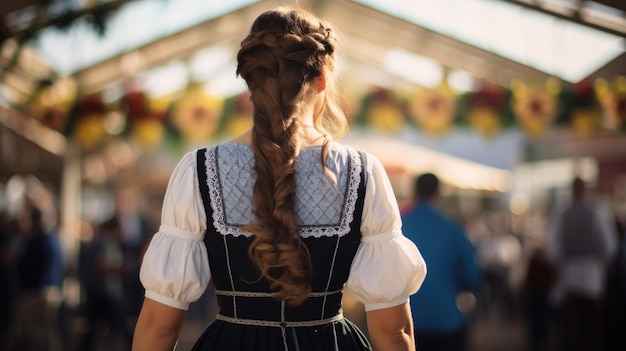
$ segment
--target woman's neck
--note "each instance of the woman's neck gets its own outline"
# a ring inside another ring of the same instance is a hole
[[[302,147],[312,146],[319,145],[323,145],[326,139],[325,135],[320,133],[315,127],[313,123],[313,113],[312,109],[304,114],[299,118],[300,122],[300,143]],[[250,129],[230,140],[233,142],[251,144],[252,142],[252,129]]]
[[[309,100],[300,110],[297,118],[300,124],[299,133],[301,147],[313,146],[318,145],[323,145],[326,140],[330,137],[321,133],[315,128],[314,117],[316,114],[321,113],[324,102],[324,92],[322,91]],[[230,141],[251,144],[252,142],[252,129],[250,129]]]
[[[323,145],[326,139],[324,135],[318,132],[314,127],[310,126],[303,126],[301,131],[301,135],[300,140],[301,147],[313,146],[318,145]],[[252,144],[252,129],[250,129],[230,140],[232,142],[239,143]]]

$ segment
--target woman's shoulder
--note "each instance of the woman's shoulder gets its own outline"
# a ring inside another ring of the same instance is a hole
[[[218,152],[221,154],[224,153],[231,154],[235,152],[240,153],[252,153],[252,149],[251,144],[229,140],[214,144],[205,146],[197,148],[187,153],[184,157],[195,158],[197,154],[201,152],[207,155]]]
[[[366,153],[361,151],[350,145],[337,141],[333,140],[328,143],[328,148],[330,152],[334,152],[339,154],[355,156],[361,154],[365,155]]]

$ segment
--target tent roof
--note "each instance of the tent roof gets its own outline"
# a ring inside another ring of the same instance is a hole
[[[609,78],[626,73],[626,3],[621,0],[545,0],[540,2],[529,0],[411,0],[299,0],[299,5],[312,9],[335,25],[340,35],[340,66],[344,67],[344,82],[355,93],[372,85],[390,87],[437,85],[444,77],[484,81],[507,86],[516,79],[531,82],[543,82],[556,75],[565,85],[596,77]],[[184,88],[190,79],[200,82],[211,82],[217,92],[226,95],[235,94],[245,87],[242,80],[235,77],[234,59],[239,42],[245,35],[253,19],[262,11],[285,4],[277,0],[103,0],[87,2],[90,8],[71,0],[24,0],[0,2],[0,110],[0,124],[5,124],[4,134],[29,130],[24,139],[39,145],[45,158],[59,163],[66,147],[61,137],[51,139],[61,141],[53,146],[40,144],[44,139],[31,133],[34,128],[23,126],[20,118],[1,106],[24,100],[44,82],[65,76],[73,77],[86,93],[104,91],[132,76],[142,76],[148,83],[145,88],[155,96]],[[389,140],[379,137],[375,143],[354,138],[350,142],[365,150],[388,150],[391,154],[386,158],[389,164],[399,155],[411,155],[403,165],[409,173],[421,172],[425,164],[442,173],[444,178],[463,187],[490,189],[501,189],[510,179],[509,159],[498,165],[476,159],[470,161],[468,144],[444,154],[426,150],[430,145],[421,145],[413,140]],[[484,175],[473,179],[458,177],[462,173]],[[96,25],[105,25],[106,30],[99,36]],[[501,148],[508,156],[512,148]],[[471,172],[456,172],[460,169],[471,169]],[[69,11],[66,6],[78,6]],[[486,155],[475,151],[472,155]]]
[[[563,0],[536,1],[510,0],[445,0],[434,2],[423,0],[310,0],[298,2],[305,7],[309,7],[335,24],[341,34],[342,57],[349,68],[349,82],[356,86],[366,83],[389,85],[401,83],[424,85],[441,80],[443,74],[462,72],[468,76],[506,86],[514,79],[538,82],[557,75],[568,85],[598,73],[608,77],[623,73],[626,65],[626,5],[619,0],[585,1]],[[40,60],[40,73],[23,62],[11,65],[11,46],[5,45],[0,66],[6,71],[4,83],[18,91],[14,95],[26,94],[38,81],[56,75],[72,75],[88,91],[98,91],[131,75],[177,64],[184,65],[191,75],[197,74],[187,65],[205,50],[225,49],[229,56],[201,78],[208,80],[228,71],[230,84],[236,85],[232,67],[237,45],[259,12],[285,3],[277,0],[225,0],[213,1],[181,0],[123,0],[101,1],[88,8],[81,7],[68,11],[64,8],[77,2],[62,0],[52,1],[58,8],[48,7],[48,16],[41,19],[34,10],[39,0],[27,0],[18,2],[2,2],[0,14],[14,39],[37,32],[34,49]],[[79,19],[105,17],[106,30],[102,36],[88,26],[98,22]]]

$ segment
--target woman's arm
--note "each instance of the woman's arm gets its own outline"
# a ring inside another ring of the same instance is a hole
[[[133,339],[132,351],[171,351],[174,349],[184,322],[186,311],[168,306],[147,298],[145,298],[136,326]]]
[[[392,307],[368,311],[366,314],[367,323],[370,339],[375,350],[384,351],[415,351],[415,345],[412,320],[410,306],[408,302],[404,304]]]

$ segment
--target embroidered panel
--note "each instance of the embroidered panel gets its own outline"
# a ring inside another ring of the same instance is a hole
[[[303,149],[297,159],[295,165],[297,184],[296,206],[295,211],[297,224],[303,237],[316,237],[337,235],[342,236],[349,232],[357,197],[357,192],[360,181],[361,160],[357,151],[349,147],[336,143],[331,143],[326,163],[330,171],[335,174],[337,181],[336,186],[323,172],[320,162],[321,147],[310,147]],[[255,177],[253,169],[254,155],[249,145],[245,144],[227,142],[206,150],[206,161],[205,165],[211,205],[213,212],[213,224],[222,235],[248,236],[252,234],[240,229],[245,223],[253,223],[255,219],[252,213],[252,191]]]

